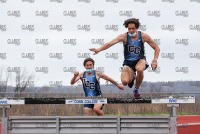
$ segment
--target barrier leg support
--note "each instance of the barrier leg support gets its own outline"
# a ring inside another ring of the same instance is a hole
[[[177,120],[176,107],[179,107],[179,104],[167,104],[167,107],[171,108],[170,109],[170,123],[169,130],[169,134],[177,134]]]

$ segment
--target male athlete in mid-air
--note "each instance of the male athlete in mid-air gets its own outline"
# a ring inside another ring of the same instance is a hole
[[[118,87],[119,89],[124,90],[124,86],[119,84],[111,78],[108,76],[100,72],[93,70],[95,61],[91,58],[86,58],[83,64],[86,70],[86,71],[83,72],[79,74],[79,72],[75,72],[73,78],[71,79],[71,83],[72,85],[76,83],[79,79],[81,79],[83,86],[83,87],[85,94],[86,97],[102,97],[102,95],[99,83],[99,79],[102,78],[112,83]],[[96,114],[96,115],[100,116],[104,115],[104,112],[102,110],[103,104],[84,104],[84,115],[88,116],[92,114],[91,113],[93,110]]]
[[[133,91],[135,99],[136,98],[140,98],[140,94],[138,90],[143,80],[144,76],[143,70],[144,71],[149,66],[146,60],[145,54],[144,45],[145,42],[149,44],[154,50],[154,57],[151,64],[152,70],[155,70],[157,67],[157,61],[160,51],[160,50],[157,44],[153,41],[149,35],[143,32],[139,31],[138,30],[138,29],[140,25],[139,19],[132,18],[124,21],[124,25],[126,29],[127,27],[129,32],[121,34],[117,37],[111,41],[104,44],[99,48],[90,48],[90,50],[96,54],[97,54],[102,51],[107,49],[112,46],[120,42],[123,42],[124,50],[124,56],[123,69],[121,75],[121,80],[123,85],[125,86],[128,84],[129,87],[132,88],[135,79],[136,77],[136,82],[135,87]]]

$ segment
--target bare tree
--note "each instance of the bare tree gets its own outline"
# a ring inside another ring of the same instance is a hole
[[[6,92],[8,88],[8,81],[10,77],[10,73],[4,70],[3,66],[1,69],[0,67],[0,92]],[[3,79],[4,71],[5,72],[5,76]]]
[[[157,92],[161,92],[161,85],[160,85],[156,83],[151,83],[150,86],[150,92],[154,93],[153,92],[159,93]]]
[[[22,92],[29,86],[31,82],[34,78],[35,76],[32,74],[28,74],[26,70],[25,69],[21,72],[22,71],[16,71],[15,74],[16,72],[15,85],[14,92],[18,93]]]
[[[153,93],[155,88],[155,85],[152,83],[150,83],[150,92]]]

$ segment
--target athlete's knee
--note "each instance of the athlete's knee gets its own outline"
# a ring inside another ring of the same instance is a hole
[[[91,110],[89,109],[84,109],[84,114],[85,116],[89,116],[91,114]]]
[[[103,111],[97,108],[95,108],[93,109],[95,113],[99,116],[103,116],[104,115]]]
[[[93,111],[96,113],[98,113],[102,111],[98,108],[93,108]]]
[[[137,74],[140,73],[138,74],[142,74],[144,70],[143,68],[139,68],[135,69],[137,70]]]
[[[90,114],[90,112],[88,111],[84,111],[84,115],[87,116],[91,115]]]
[[[121,80],[122,83],[125,87],[129,82],[127,80]]]

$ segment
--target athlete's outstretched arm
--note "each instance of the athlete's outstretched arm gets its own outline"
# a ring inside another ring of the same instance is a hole
[[[90,48],[89,50],[95,53],[94,54],[94,55],[99,53],[101,51],[105,50],[118,43],[124,40],[123,39],[124,34],[122,34],[120,35],[114,39],[109,42],[106,43],[101,46],[102,47],[96,48]]]
[[[160,49],[156,43],[152,40],[150,36],[144,33],[142,34],[144,34],[143,37],[143,41],[148,43],[154,50],[154,59],[153,59],[151,64],[152,70],[155,70],[157,67],[157,60],[159,56],[160,50]]]
[[[71,82],[71,85],[75,84],[81,77],[81,76],[83,73],[78,74],[80,73],[76,71],[74,73],[73,79],[72,77],[70,84]]]
[[[97,76],[98,74],[99,78],[103,78],[103,79],[108,81],[112,83],[118,87],[119,89],[124,90],[124,86],[119,84],[114,80],[110,77],[105,74],[101,73],[102,72],[97,72]]]

